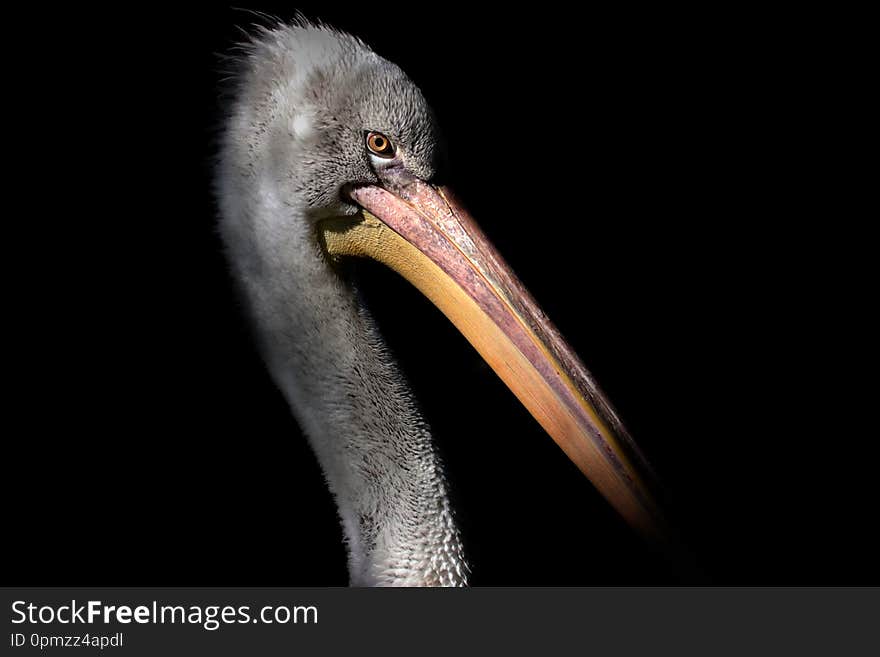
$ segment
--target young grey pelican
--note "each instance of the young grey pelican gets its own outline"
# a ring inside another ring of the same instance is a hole
[[[395,269],[441,309],[575,463],[631,525],[648,536],[660,535],[663,523],[645,484],[643,462],[620,422],[585,369],[448,189],[434,185],[439,135],[431,111],[418,88],[399,69],[352,36],[300,21],[263,30],[246,47],[222,138],[216,185],[221,212],[221,230],[232,268],[247,302],[267,366],[311,443],[338,506],[347,543],[350,580],[353,585],[465,585],[468,569],[429,429],[351,280],[338,271],[338,260],[349,257],[371,257]]]

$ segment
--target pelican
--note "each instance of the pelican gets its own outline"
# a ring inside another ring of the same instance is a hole
[[[441,142],[434,117],[420,90],[399,67],[378,56],[360,40],[333,28],[300,20],[261,29],[244,47],[222,133],[216,177],[221,232],[231,269],[244,298],[266,366],[311,445],[337,505],[347,548],[350,583],[356,586],[466,586],[469,570],[431,432],[352,279],[340,263],[347,258],[372,258],[395,270],[431,300],[461,332],[547,432],[631,526],[650,539],[664,535],[664,521],[651,492],[647,466],[609,403],[584,367],[449,189],[435,182]]]

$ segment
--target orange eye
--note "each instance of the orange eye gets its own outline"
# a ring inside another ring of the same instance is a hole
[[[393,157],[395,153],[395,148],[391,141],[383,134],[376,132],[371,132],[367,134],[367,146],[370,152],[380,157],[387,158]]]

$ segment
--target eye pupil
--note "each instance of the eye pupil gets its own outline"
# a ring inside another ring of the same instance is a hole
[[[394,148],[390,140],[380,133],[370,132],[367,137],[367,147],[373,154],[385,157],[392,157],[394,154]]]

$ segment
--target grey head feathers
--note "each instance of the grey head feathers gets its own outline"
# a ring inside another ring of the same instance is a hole
[[[228,136],[248,135],[241,163],[251,167],[266,167],[280,182],[289,184],[290,197],[306,202],[310,211],[353,211],[353,207],[340,207],[340,189],[345,183],[377,182],[373,165],[364,148],[364,131],[384,132],[397,145],[406,168],[425,180],[433,177],[439,138],[433,114],[421,93],[400,68],[376,55],[362,41],[328,27],[300,23],[262,31],[244,50]]]
[[[382,59],[359,40],[326,27],[300,22],[261,30],[245,48],[221,140],[216,179],[221,231],[231,267],[252,319],[266,365],[313,448],[338,507],[347,549],[351,583],[357,585],[464,585],[467,571],[460,538],[449,505],[445,479],[427,426],[400,371],[357,293],[354,282],[340,276],[324,255],[315,236],[314,222],[322,217],[356,212],[356,208],[339,193],[347,183],[376,182],[379,163],[365,150],[365,132],[380,131],[395,141],[404,166],[422,178],[431,178],[436,168],[438,135],[433,116],[420,91],[397,66]],[[271,451],[272,442],[289,436],[262,437]],[[296,510],[287,521],[296,528]]]

